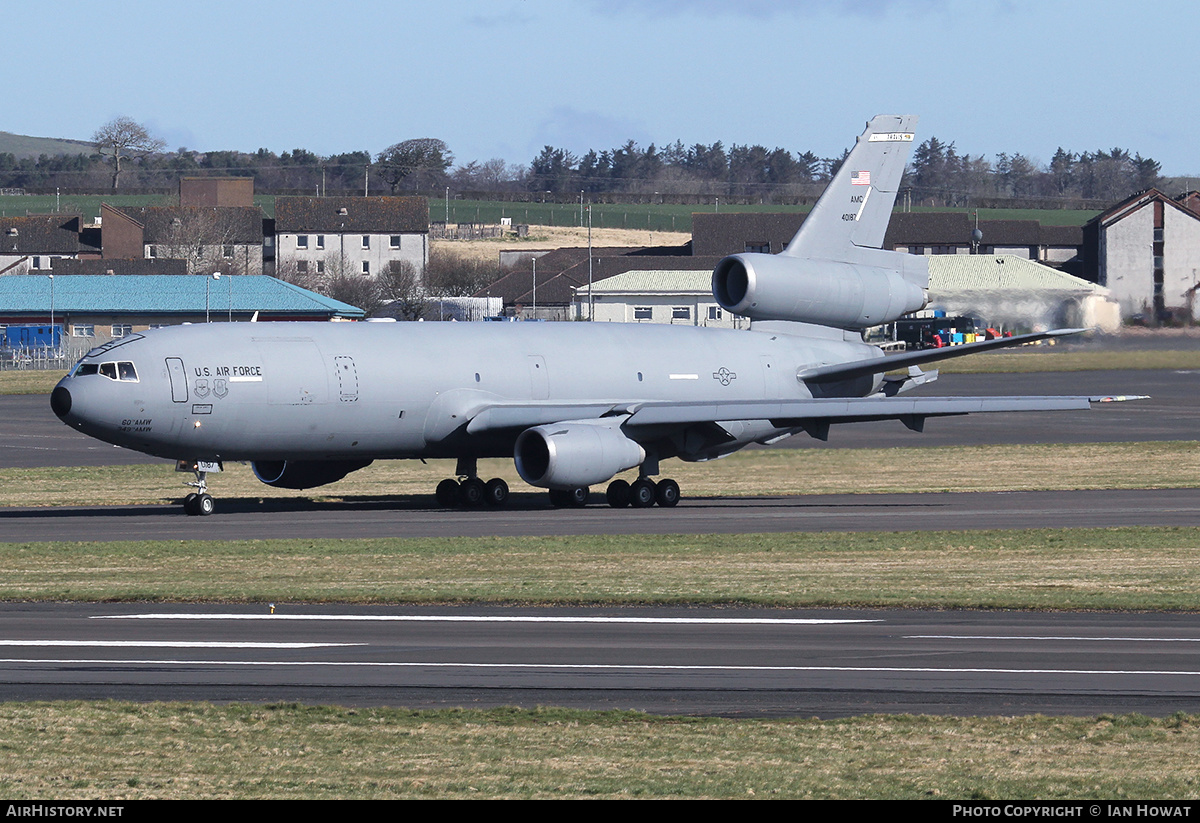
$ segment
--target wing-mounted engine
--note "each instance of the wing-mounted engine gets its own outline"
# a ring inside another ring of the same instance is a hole
[[[302,461],[283,460],[279,461],[255,461],[250,464],[256,479],[272,487],[301,490],[329,484],[342,479],[348,474],[371,464],[372,460],[332,461]]]
[[[644,449],[620,430],[619,424],[623,418],[575,421],[533,427],[522,432],[517,439],[514,451],[516,469],[523,480],[531,485],[546,488],[568,488],[588,486],[606,481],[618,473],[641,464],[647,458]]]
[[[925,290],[904,277],[898,270],[855,263],[807,259],[781,255],[746,253],[724,258],[715,268],[712,281],[714,298],[728,311],[756,320],[783,320],[844,329],[861,329],[894,321],[904,314],[923,308],[927,300]],[[896,254],[898,266],[909,255]]]

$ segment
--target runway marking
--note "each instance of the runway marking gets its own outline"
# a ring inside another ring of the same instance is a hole
[[[1075,636],[1041,636],[985,635],[906,635],[904,639],[952,639],[1033,641],[1069,641],[1104,642],[1200,642],[1200,638],[1172,638],[1138,637],[1104,636],[1097,637]]]
[[[623,617],[539,616],[430,616],[326,615],[308,615],[186,614],[152,613],[125,615],[94,615],[89,619],[219,620],[312,621],[411,622],[580,623],[655,624],[747,625],[817,625],[884,622],[880,619],[755,618]]]
[[[578,671],[588,670],[611,671],[679,672],[712,671],[775,673],[871,673],[932,674],[1070,675],[1200,676],[1200,671],[1147,670],[1033,669],[902,667],[695,665],[599,664],[425,662],[307,661],[252,661],[124,659],[0,658],[0,664],[138,665],[159,666],[183,665],[198,666],[260,667],[264,666],[361,668],[449,668],[501,670]]]
[[[67,647],[81,647],[164,648],[219,648],[242,649],[300,649],[349,646],[362,646],[367,644],[361,643],[271,642],[227,642],[205,641],[125,641],[103,640],[8,640],[0,639],[0,646]]]

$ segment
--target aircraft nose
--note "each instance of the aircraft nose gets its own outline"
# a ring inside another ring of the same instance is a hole
[[[60,419],[64,419],[70,412],[72,405],[72,399],[70,391],[65,386],[57,386],[52,392],[50,401],[51,409]]]

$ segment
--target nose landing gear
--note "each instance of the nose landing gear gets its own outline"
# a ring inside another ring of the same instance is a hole
[[[198,491],[187,494],[183,502],[184,513],[190,516],[209,516],[215,511],[215,499],[207,493],[206,471],[198,468],[191,468],[197,479],[184,484],[194,488]]]

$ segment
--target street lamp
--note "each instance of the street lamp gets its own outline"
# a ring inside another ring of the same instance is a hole
[[[210,322],[210,288],[212,280],[220,280],[220,272],[213,272],[211,278],[207,277],[205,278],[206,290],[206,324]]]
[[[57,348],[57,336],[55,332],[54,288],[54,275],[51,273],[47,275],[49,280],[50,292],[50,337],[52,347]]]

